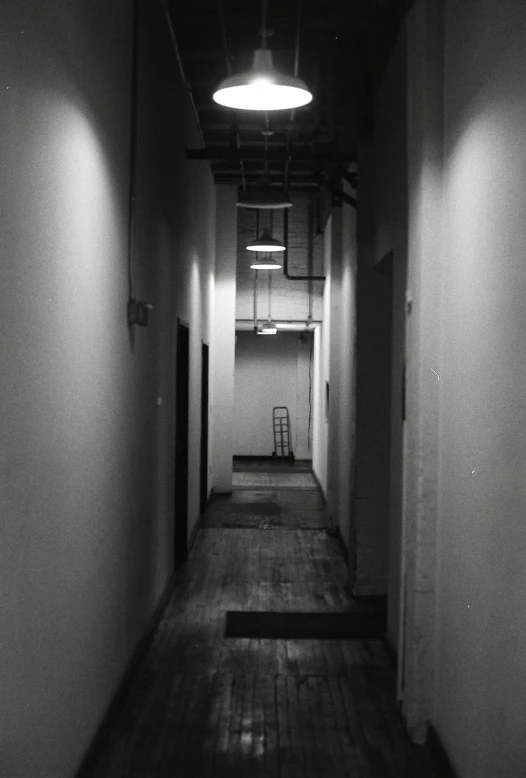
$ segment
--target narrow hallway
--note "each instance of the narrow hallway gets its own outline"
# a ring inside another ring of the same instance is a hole
[[[395,708],[395,681],[392,661],[381,640],[288,639],[225,637],[226,611],[263,611],[350,612],[358,608],[345,593],[346,567],[339,541],[327,535],[323,528],[323,506],[320,492],[311,486],[290,487],[291,476],[279,477],[275,471],[264,486],[250,487],[251,482],[261,484],[261,472],[253,480],[248,472],[236,481],[244,484],[230,495],[213,497],[204,517],[204,524],[187,563],[179,574],[173,594],[146,656],[88,772],[92,778],[138,778],[235,776],[397,778],[437,778],[425,752],[410,745]]]

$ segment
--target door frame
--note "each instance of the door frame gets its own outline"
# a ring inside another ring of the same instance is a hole
[[[202,340],[201,345],[201,356],[202,360],[201,369],[201,432],[200,455],[200,511],[201,515],[205,511],[208,500],[208,490],[209,438],[209,409],[210,369],[209,345]]]
[[[190,326],[178,316],[177,321],[177,332],[175,366],[175,425],[174,446],[175,452],[174,465],[174,564],[177,569],[188,559],[188,498],[189,476],[188,448],[189,438],[189,402],[190,394],[189,390],[190,374]]]

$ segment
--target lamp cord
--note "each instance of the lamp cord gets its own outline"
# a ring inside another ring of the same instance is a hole
[[[268,0],[262,0],[261,26],[260,34],[261,36],[261,48],[266,49],[267,47],[267,40],[268,32],[267,27],[268,5]]]
[[[268,320],[270,323],[271,319],[271,306],[272,284],[272,272],[270,269],[268,272]]]

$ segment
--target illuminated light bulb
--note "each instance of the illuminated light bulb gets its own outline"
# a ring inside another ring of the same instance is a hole
[[[268,229],[265,229],[260,237],[250,242],[246,247],[247,250],[261,252],[273,252],[284,251],[286,247],[283,242],[276,239],[271,235]]]
[[[272,52],[267,49],[257,49],[254,54],[253,64],[251,69],[242,73],[228,77],[222,81],[213,96],[214,101],[221,105],[239,110],[264,111],[287,110],[300,107],[312,102],[312,94],[305,83],[297,77],[280,72],[275,69],[273,63]]]
[[[282,264],[277,261],[270,256],[267,255],[260,258],[257,258],[251,263],[250,268],[256,270],[273,270],[282,268]]]
[[[275,323],[270,319],[261,327],[257,334],[264,335],[277,335],[277,327]]]

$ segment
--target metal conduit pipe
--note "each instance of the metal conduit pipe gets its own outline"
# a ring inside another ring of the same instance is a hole
[[[253,306],[254,328],[254,332],[257,332],[258,328],[257,307],[258,283],[258,270],[255,270],[254,281],[254,301]]]
[[[288,272],[288,209],[284,209],[283,225],[284,242],[285,246],[283,268],[284,275],[288,280],[297,281],[323,281],[327,278],[323,275],[293,275]]]
[[[161,4],[164,12],[176,60],[183,83],[188,92],[192,108],[197,125],[203,149],[204,149],[205,145],[204,137],[198,113],[190,86],[185,74],[176,37],[175,32],[170,14],[167,4],[167,0],[161,0]]]

